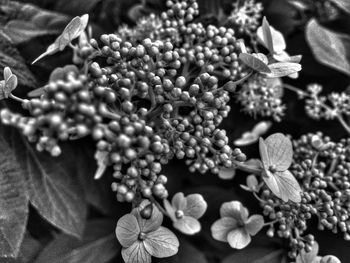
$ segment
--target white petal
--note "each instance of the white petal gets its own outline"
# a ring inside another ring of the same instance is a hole
[[[125,262],[126,263],[151,263],[151,256],[146,250],[144,246],[143,242],[137,241],[131,246],[127,248],[123,248],[121,252],[123,259]]]
[[[173,256],[174,255],[178,252],[179,242],[176,236],[168,229],[164,227],[160,227],[159,229],[148,234],[146,239],[144,241],[145,248],[148,252],[152,256],[160,258]]]
[[[241,249],[245,247],[251,242],[251,238],[247,231],[246,232],[243,228],[240,228],[230,231],[227,238],[229,245],[233,248],[237,249]]]
[[[130,246],[137,241],[140,230],[137,220],[135,216],[130,214],[126,214],[118,220],[115,232],[116,232],[116,236],[118,240],[123,247],[128,247]]]

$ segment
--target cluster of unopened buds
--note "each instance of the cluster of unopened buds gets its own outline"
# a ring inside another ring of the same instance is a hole
[[[117,237],[123,247],[122,254],[125,262],[132,262],[141,255],[144,262],[150,262],[151,256],[164,257],[174,255],[178,248],[178,240],[168,229],[161,227],[164,213],[171,219],[175,228],[186,234],[195,234],[202,229],[198,220],[205,212],[207,205],[202,196],[195,194],[185,196],[181,193],[175,194],[169,203],[166,186],[167,178],[162,172],[162,166],[174,158],[185,159],[190,171],[218,173],[224,168],[248,170],[261,175],[264,183],[258,184],[256,178],[249,177],[247,189],[252,192],[262,204],[265,213],[273,222],[265,224],[262,215],[249,215],[247,209],[235,201],[223,204],[220,212],[221,218],[212,227],[214,239],[227,242],[234,248],[244,248],[263,226],[271,225],[267,235],[272,236],[275,232],[275,223],[279,224],[278,235],[290,239],[292,250],[290,256],[294,259],[300,251],[310,252],[314,244],[313,235],[302,236],[306,229],[306,220],[317,214],[320,220],[320,228],[339,229],[349,238],[347,199],[350,195],[346,173],[349,169],[349,141],[333,144],[320,137],[321,146],[313,141],[309,143],[310,136],[295,142],[295,160],[292,165],[292,147],[290,141],[280,133],[259,142],[261,161],[252,169],[241,150],[230,148],[226,131],[218,127],[230,112],[230,93],[235,92],[238,84],[243,84],[237,96],[246,111],[254,115],[258,114],[280,120],[284,110],[280,77],[296,74],[301,68],[299,64],[300,58],[290,57],[284,50],[286,46],[268,46],[272,59],[260,53],[248,54],[242,40],[238,40],[232,28],[201,24],[193,19],[199,14],[197,1],[175,1],[167,0],[168,9],[159,16],[153,15],[140,19],[135,28],[121,27],[116,34],[103,34],[99,41],[88,37],[84,32],[88,19],[86,15],[74,19],[76,27],[67,27],[62,34],[37,60],[71,46],[74,53],[73,62],[78,66],[72,65],[57,69],[52,73],[48,84],[41,89],[31,92],[32,99],[22,99],[11,94],[17,85],[17,79],[7,68],[4,72],[4,79],[0,84],[0,99],[9,98],[20,101],[29,114],[24,115],[2,108],[0,115],[2,123],[18,128],[31,142],[35,142],[38,151],[48,151],[54,156],[61,154],[60,142],[90,136],[96,145],[95,157],[98,167],[94,178],[99,179],[109,166],[113,168],[113,178],[112,189],[116,194],[118,201],[132,202],[134,209],[118,221]],[[256,30],[262,7],[253,1],[247,1],[247,6],[236,8],[232,16],[246,34]],[[329,100],[344,114],[350,114],[344,103],[349,102],[345,95],[332,95]],[[264,33],[269,35],[279,43],[284,41],[276,40],[280,35],[265,21]],[[272,150],[276,143],[287,149],[283,153]],[[316,161],[318,157],[333,160],[331,164]],[[228,222],[240,227],[234,229],[221,226]],[[332,169],[332,176],[325,175],[327,169]],[[79,37],[78,43],[74,46],[71,41]],[[328,188],[334,188],[336,192],[328,193]],[[243,241],[238,240],[237,235],[242,236]],[[280,62],[285,60],[282,70]],[[293,174],[300,180],[300,186]],[[311,149],[307,146],[318,145]],[[318,206],[313,205],[316,199]]]

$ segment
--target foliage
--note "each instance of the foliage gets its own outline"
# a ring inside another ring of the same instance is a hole
[[[332,251],[323,246],[322,239],[328,235],[326,229],[342,235],[345,241],[349,240],[350,157],[349,32],[350,20],[349,5],[344,0],[260,0],[213,1],[209,0],[75,1],[0,1],[0,63],[3,77],[0,81],[0,151],[0,215],[0,261],[21,263],[60,262],[256,262],[335,263],[346,260],[340,249]]]

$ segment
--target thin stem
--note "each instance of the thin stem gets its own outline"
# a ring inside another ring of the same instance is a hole
[[[305,96],[306,97],[313,98],[311,95],[291,85],[287,84],[283,84],[284,88],[285,88],[297,93],[299,95]],[[347,124],[343,117],[340,113],[337,113],[336,117],[337,119],[346,131],[349,135],[350,133],[350,128],[349,124]],[[321,101],[319,101],[321,107],[322,107],[328,111],[333,111],[333,109]]]
[[[16,96],[11,93],[9,94],[9,98],[10,98],[19,102],[23,103],[25,100]]]

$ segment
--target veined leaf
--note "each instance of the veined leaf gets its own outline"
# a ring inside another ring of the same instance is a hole
[[[241,53],[239,56],[240,60],[249,67],[256,71],[260,73],[271,73],[271,69],[269,68],[265,62],[260,59],[256,57],[251,54],[245,53]]]
[[[26,183],[20,166],[17,161],[15,156],[10,147],[4,140],[3,136],[0,136],[0,216],[0,257],[17,257],[25,233],[28,214],[28,194],[26,190]]]
[[[350,76],[350,36],[333,32],[321,26],[315,19],[311,19],[308,23],[306,27],[306,38],[317,61],[321,63],[334,69],[344,73]]]
[[[25,179],[30,202],[46,220],[66,233],[78,237],[80,237],[84,228],[86,216],[86,204],[83,190],[76,175],[76,168],[68,155],[65,160],[62,156],[53,158],[44,153],[39,153],[22,137],[11,129],[8,138],[12,138],[11,145],[15,152],[17,159],[21,165],[22,171],[22,175]],[[66,154],[74,154],[67,149]]]
[[[120,247],[113,233],[114,232],[115,222],[108,220],[95,220],[87,223],[82,240],[77,240],[76,238],[62,234],[59,235],[45,247],[37,258],[33,263],[78,263],[82,262],[87,263],[105,263],[110,261],[119,251]]]

